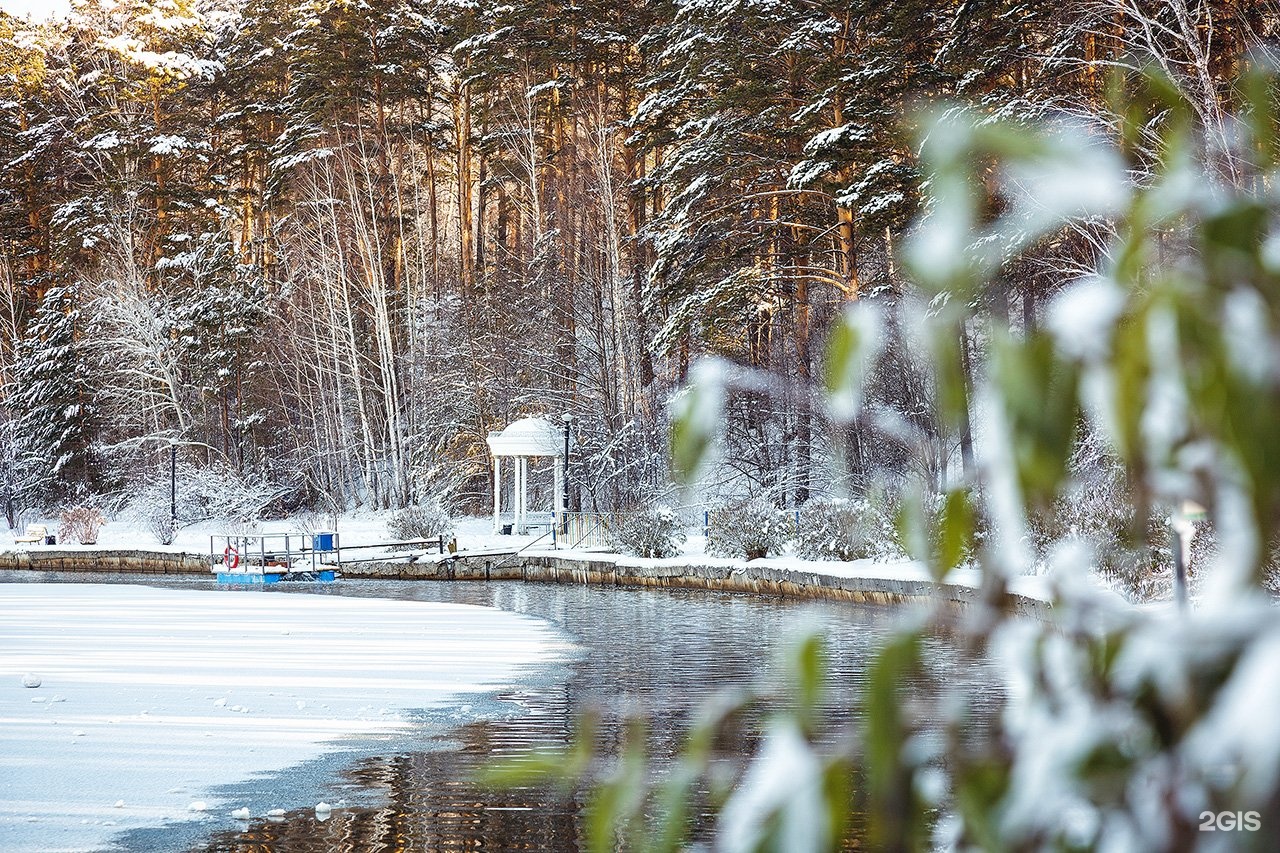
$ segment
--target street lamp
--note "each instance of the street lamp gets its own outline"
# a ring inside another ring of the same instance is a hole
[[[563,505],[563,512],[565,519],[565,528],[567,531],[567,514],[570,509],[569,474],[570,450],[570,438],[573,415],[565,412],[562,417],[564,425],[564,432]]]
[[[170,444],[171,502],[171,517],[170,529],[176,532],[176,468],[177,442],[170,439]]]

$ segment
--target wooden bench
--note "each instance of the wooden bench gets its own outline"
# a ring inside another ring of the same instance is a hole
[[[14,540],[16,544],[29,543],[43,544],[48,536],[48,531],[45,525],[32,524],[27,526],[25,534],[21,536],[15,536]]]

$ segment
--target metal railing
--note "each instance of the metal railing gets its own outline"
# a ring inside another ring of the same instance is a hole
[[[564,549],[585,548],[609,548],[617,546],[617,532],[631,519],[641,513],[635,512],[610,511],[606,512],[572,512],[563,514],[564,520],[559,531],[556,547]],[[705,535],[713,511],[702,505],[690,505],[670,508],[684,530]]]
[[[518,549],[496,565],[486,568],[486,580],[490,571],[513,565],[517,563],[521,554],[538,544],[549,537],[554,547],[557,537],[557,530],[554,526],[542,534]]]
[[[561,549],[613,547],[617,545],[616,532],[631,519],[642,513],[635,511],[582,511],[561,513],[559,524],[555,525],[555,547]],[[726,505],[699,503],[668,507],[681,527],[690,535],[708,536],[711,527],[723,520],[717,517],[731,511]],[[552,528],[553,513],[541,512],[526,515],[528,529]],[[501,526],[510,526],[514,519],[513,515],[507,513],[502,516]],[[800,509],[788,510],[799,524]]]
[[[343,546],[338,533],[315,534],[295,533],[228,534],[211,536],[210,556],[210,571],[289,574],[308,573],[331,569],[341,570],[343,565],[367,562],[411,561],[424,552],[444,554],[449,546],[443,534],[427,539],[397,541],[355,546]]]
[[[563,514],[563,526],[557,541],[557,547],[565,549],[611,547],[616,543],[616,532],[623,523],[635,514],[615,512],[610,513],[572,512]]]
[[[528,530],[550,530],[555,524],[555,513],[550,511],[538,511],[536,512],[527,512],[524,516],[524,523],[525,533],[519,533],[515,530],[516,518],[514,513],[504,512],[499,516],[498,529],[506,533],[517,533],[517,535],[529,535]]]
[[[365,562],[388,562],[398,560],[406,560],[411,562],[423,553],[430,553],[434,550],[438,554],[444,555],[449,545],[443,534],[428,539],[406,540],[355,546],[334,547],[339,562],[350,564]],[[374,551],[373,555],[343,558],[341,553],[361,552]]]
[[[338,533],[310,534],[296,533],[214,534],[210,539],[210,568],[212,572],[268,573],[272,568],[283,574],[305,571],[315,572],[331,565],[323,559],[326,554],[338,554],[336,566],[341,568]]]

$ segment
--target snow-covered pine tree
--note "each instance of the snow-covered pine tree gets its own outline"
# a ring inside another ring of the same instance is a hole
[[[269,312],[265,287],[256,267],[240,263],[228,235],[207,232],[194,241],[189,250],[161,262],[160,269],[169,280],[168,286],[175,294],[170,338],[175,340],[193,421],[189,426],[189,438],[216,448],[241,471],[256,464],[261,449],[270,445],[273,437],[260,393],[266,386],[267,362],[263,331]]]
[[[22,507],[44,507],[87,493],[96,486],[97,472],[91,445],[95,407],[88,389],[88,375],[78,336],[79,311],[75,307],[72,287],[51,287],[17,345],[17,356],[4,397],[10,416],[7,452],[12,456],[13,471],[12,498]]]

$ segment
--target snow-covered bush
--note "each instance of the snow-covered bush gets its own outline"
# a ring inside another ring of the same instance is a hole
[[[333,524],[329,521],[334,516],[314,510],[303,510],[299,512],[295,512],[292,516],[294,529],[301,533],[311,534],[325,532],[325,530],[333,530]]]
[[[295,514],[291,517],[295,530],[311,535],[336,529],[337,519],[333,513],[328,513],[316,510],[306,510]]]
[[[892,537],[881,515],[871,503],[860,500],[838,499],[810,500],[801,508],[797,528],[797,553],[806,559],[847,561],[877,557],[884,554]]]
[[[687,538],[682,522],[669,506],[649,507],[628,517],[613,531],[618,546],[633,556],[648,558],[667,558],[677,556]]]
[[[240,516],[223,519],[223,528],[224,532],[233,537],[254,537],[262,533],[262,523],[258,518]]]
[[[722,506],[710,511],[708,520],[707,553],[728,557],[743,557],[750,560],[781,553],[795,533],[795,525],[792,513],[778,508],[764,498],[754,498]]]
[[[1055,543],[1069,540],[1090,543],[1095,570],[1108,584],[1133,601],[1151,601],[1170,598],[1172,591],[1172,576],[1167,507],[1149,514],[1144,531],[1135,530],[1137,502],[1133,490],[1125,483],[1125,472],[1119,459],[1101,446],[1096,436],[1089,435],[1082,440],[1073,455],[1071,465],[1073,480],[1066,494],[1059,497],[1047,511],[1030,515],[1028,519],[1029,533],[1038,553],[1047,554]],[[1197,537],[1197,558],[1205,558],[1206,537]],[[1204,559],[1193,559],[1192,566],[1200,566]]]
[[[81,544],[87,545],[96,543],[102,526],[105,520],[100,511],[96,508],[84,506],[78,506],[61,513],[58,537],[60,541],[64,541],[73,539]]]
[[[228,467],[216,465],[206,467],[180,463],[174,484],[166,471],[134,486],[126,507],[126,513],[155,531],[151,519],[168,519],[173,511],[171,487],[176,485],[176,515],[179,526],[207,520],[248,521],[255,522],[267,515],[271,506],[288,488],[266,481],[252,474],[241,475]]]
[[[142,520],[146,528],[160,544],[171,545],[176,537],[176,526],[175,519],[171,518],[169,512],[153,507],[152,511],[143,516]]]
[[[412,505],[396,511],[387,520],[387,534],[391,539],[400,541],[428,539],[443,535],[447,537],[453,533],[454,522],[438,501],[432,500],[422,504]]]

